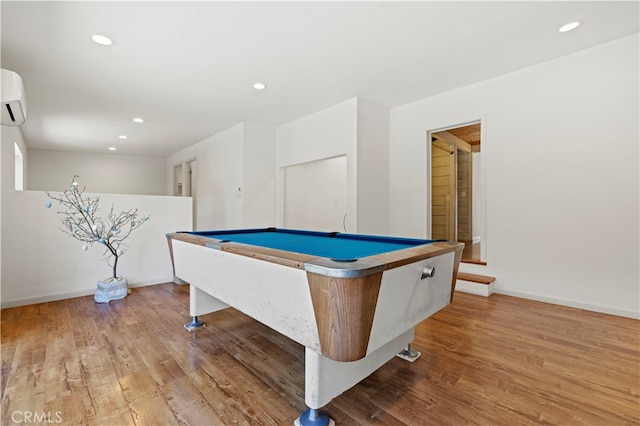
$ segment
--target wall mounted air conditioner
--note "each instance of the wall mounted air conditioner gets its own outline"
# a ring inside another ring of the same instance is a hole
[[[22,79],[17,73],[5,69],[1,69],[0,91],[1,105],[1,124],[14,126],[21,125],[25,120],[27,115],[26,110],[26,101]]]

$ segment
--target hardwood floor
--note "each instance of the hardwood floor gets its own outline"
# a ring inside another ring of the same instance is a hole
[[[2,424],[27,423],[25,415],[48,416],[49,423],[109,425],[219,425],[235,424],[268,425],[291,424],[304,408],[304,348],[233,309],[202,316],[208,327],[190,334],[182,326],[188,319],[189,286],[164,284],[136,289],[126,299],[105,304],[94,304],[92,296],[2,310],[2,412]],[[423,353],[414,364],[395,358],[324,408],[341,425],[507,425],[526,424],[591,425],[628,425],[640,423],[639,363],[640,321],[497,295],[488,298],[456,293],[453,304],[417,326],[414,347]]]

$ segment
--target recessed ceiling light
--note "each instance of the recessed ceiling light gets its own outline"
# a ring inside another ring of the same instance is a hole
[[[108,149],[111,151],[116,151],[117,148],[115,147],[109,147]]]
[[[137,123],[143,123],[144,121],[144,119],[140,117],[137,117],[133,118],[133,121]]]
[[[126,140],[128,137],[125,135],[121,135],[120,134],[119,139],[124,140]]]
[[[562,33],[571,31],[579,27],[582,23],[582,21],[573,21],[562,26],[558,31]]]
[[[106,46],[109,46],[113,44],[113,42],[109,37],[102,35],[98,34],[94,34],[91,38],[95,43]]]
[[[257,90],[264,90],[266,88],[266,84],[261,82],[257,82],[253,84],[253,88]]]

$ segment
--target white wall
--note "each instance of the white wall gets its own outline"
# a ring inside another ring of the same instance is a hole
[[[485,132],[482,142],[486,180],[487,267],[464,266],[460,269],[497,276],[496,287],[498,292],[640,318],[639,236],[639,40],[636,34],[539,65],[393,109],[390,116],[390,204],[391,230],[393,234],[420,237],[426,236],[427,174],[426,130],[482,118]]]
[[[1,173],[2,189],[15,189],[15,149],[14,144],[18,145],[24,157],[23,174],[23,182],[24,188],[28,188],[29,181],[28,174],[29,165],[28,161],[29,157],[27,147],[25,143],[19,126],[0,126],[1,130],[0,146],[1,152],[1,157],[2,164]]]
[[[15,186],[15,144],[17,144],[22,152],[24,157],[23,172],[23,184],[25,188],[28,183],[27,173],[28,167],[28,152],[19,126],[4,126],[0,125],[0,189],[14,190]],[[0,194],[0,224],[2,219],[2,197]],[[0,289],[2,288],[2,279],[1,281],[2,272],[1,261],[0,264]],[[0,247],[2,240],[2,231],[0,226]],[[2,250],[0,249],[0,260]],[[0,290],[0,300],[2,299]]]
[[[347,180],[346,230],[353,233],[388,234],[388,171],[389,109],[363,99],[354,98],[347,101],[278,127],[277,132],[277,153],[276,166],[278,167],[277,216],[279,226],[283,225],[284,207],[284,168],[290,166],[343,156],[346,156]]]
[[[243,212],[243,220],[242,227],[249,228],[275,226],[275,187],[276,183],[275,162],[276,127],[258,125],[254,123],[244,123],[243,158],[243,186],[242,190]]]
[[[167,158],[166,162],[167,178],[165,185],[167,193],[172,193],[174,166],[195,159],[197,163],[197,187],[195,192],[196,204],[196,225],[199,230],[239,228],[253,226],[274,226],[275,153],[275,128],[249,123],[241,123],[206,139]]]
[[[167,193],[172,193],[174,167],[187,161],[197,160],[197,186],[194,196],[197,200],[195,214],[197,230],[233,228],[241,223],[242,211],[242,199],[236,197],[237,189],[242,187],[242,149],[243,125],[238,125],[210,137],[171,156],[166,159],[167,175]]]
[[[364,99],[358,99],[357,132],[357,226],[358,233],[384,235],[389,233],[389,166],[388,162],[389,152],[389,109]]]
[[[60,217],[56,209],[57,203],[47,210],[44,203],[49,199],[44,192],[2,190],[2,287],[1,291],[2,307],[13,306],[74,297],[94,293],[98,279],[108,278],[112,271],[103,259],[103,251],[97,244],[85,252],[81,250],[82,243],[60,231]],[[132,233],[126,242],[130,250],[119,259],[118,274],[126,277],[132,287],[168,282],[174,278],[165,233],[191,228],[191,207],[190,198],[155,196],[99,194],[101,198],[100,205],[103,211],[114,205],[117,212],[137,207],[142,216],[151,215],[149,221]]]
[[[348,232],[357,232],[357,98],[352,99],[286,124],[277,127],[276,164],[278,171],[276,205],[278,226],[283,226],[284,210],[284,167],[342,156],[346,156],[347,166],[347,188],[346,225]]]
[[[224,229],[246,227],[283,226],[283,169],[288,166],[342,156],[347,157],[347,231],[357,233],[358,205],[367,216],[362,220],[364,228],[375,233],[386,233],[388,222],[387,152],[388,148],[388,110],[373,103],[355,98],[277,128],[250,123],[241,123],[206,139],[167,158],[166,169],[165,193],[173,193],[175,166],[193,160],[197,161],[198,183],[195,193],[196,229]]]
[[[79,175],[81,183],[87,187],[90,191],[98,193],[110,193],[156,195],[165,195],[166,169],[166,159],[162,157],[70,152],[41,150],[29,150],[28,165],[28,184],[25,188],[31,190],[64,190],[69,184],[74,174]]]
[[[640,318],[639,230],[639,45],[637,34],[523,70],[392,109],[389,114],[388,232],[394,235],[427,237],[428,157],[426,131],[482,119],[483,197],[486,203],[486,267],[463,265],[462,270],[495,275],[497,292]],[[283,167],[345,155],[347,160],[347,230],[354,232],[383,227],[384,211],[365,224],[376,206],[371,189],[381,185],[384,200],[384,179],[378,179],[373,172],[384,173],[384,109],[355,98],[276,128],[244,123],[213,136],[168,158],[163,166],[163,193],[172,194],[174,164],[198,159],[198,229],[216,229],[267,225],[272,220],[282,227]],[[109,272],[85,271],[86,265],[98,263],[81,261],[76,257],[101,256],[80,252],[74,240],[57,241],[55,235],[65,236],[45,217],[37,217],[45,198],[19,200],[37,193],[5,191],[2,198],[2,265],[3,303],[48,294],[73,294],[93,290],[96,280]],[[28,180],[30,187],[46,174],[47,158],[34,159],[30,150]],[[1,170],[4,188],[8,161],[13,162],[13,150],[8,157],[2,149]],[[51,260],[37,247],[43,244],[57,249]],[[66,177],[59,184],[66,187],[70,178],[64,170],[50,173]],[[189,229],[189,224],[182,226],[172,219],[170,230]],[[91,274],[91,283],[72,281]],[[190,198],[170,198],[179,203],[190,204]],[[16,277],[30,284],[26,289],[17,284]],[[89,169],[80,176],[94,176]]]

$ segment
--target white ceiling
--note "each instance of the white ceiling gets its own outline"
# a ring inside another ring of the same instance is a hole
[[[117,154],[169,155],[242,121],[274,125],[286,123],[356,96],[393,107],[539,63],[639,31],[639,3],[606,1],[462,2],[132,2],[15,2],[1,1],[1,67],[16,71],[23,77],[28,104],[28,118],[22,129],[29,148],[106,153],[109,146],[117,146]],[[111,47],[96,45],[89,37],[98,32],[115,40]],[[578,19],[585,24],[571,33],[558,33],[560,25]],[[251,86],[260,80],[269,86],[259,93]],[[145,124],[132,123],[134,116],[144,117]],[[117,138],[122,134],[129,136],[125,142]]]

